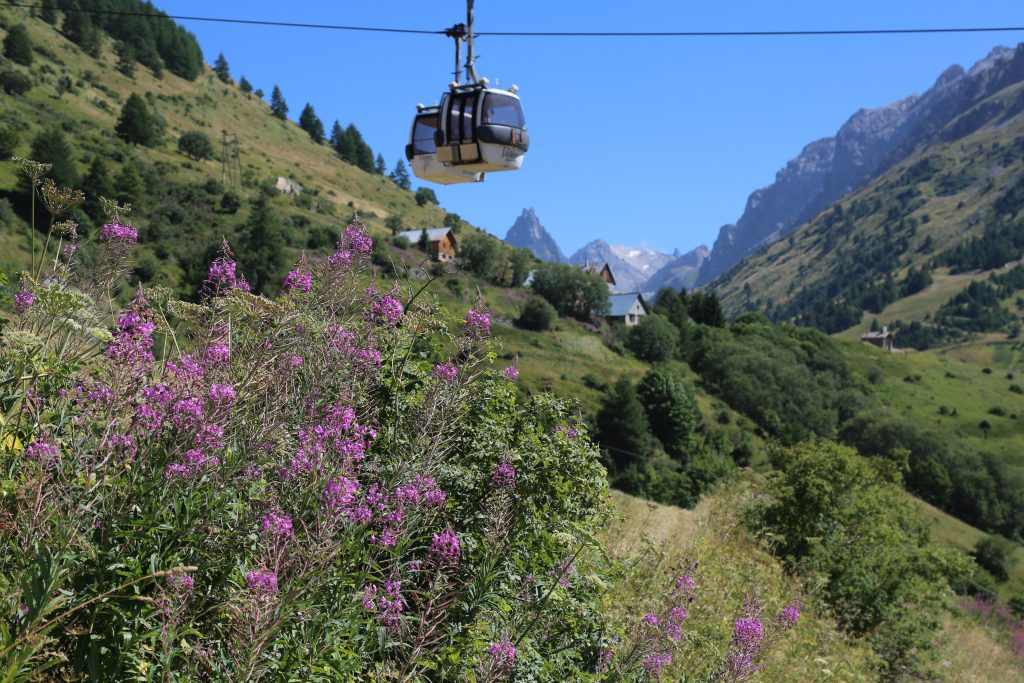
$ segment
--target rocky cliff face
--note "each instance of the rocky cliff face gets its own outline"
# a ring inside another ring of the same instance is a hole
[[[533,208],[525,208],[508,231],[504,241],[513,246],[530,249],[541,261],[558,262],[564,262],[565,258],[554,239],[541,224]]]
[[[863,186],[865,182],[889,169],[920,145],[929,143],[945,129],[945,135],[965,136],[986,123],[983,116],[974,115],[949,128],[951,122],[986,98],[1013,83],[1024,80],[1024,47],[1024,43],[1015,50],[1003,47],[997,48],[967,71],[957,65],[947,69],[930,89],[921,96],[911,95],[885,107],[859,110],[842,126],[834,137],[822,139],[808,145],[778,173],[774,184],[751,193],[743,214],[736,223],[722,227],[709,258],[701,266],[697,284],[707,283],[726,271],[748,254],[784,236],[842,196]]]

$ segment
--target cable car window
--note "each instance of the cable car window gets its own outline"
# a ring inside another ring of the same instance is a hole
[[[476,97],[471,94],[465,96],[462,112],[462,139],[467,142],[473,140],[473,119],[475,108]]]
[[[461,113],[463,98],[458,96],[452,96],[447,128],[448,142],[457,142],[460,138],[460,131]]]
[[[525,126],[521,105],[518,99],[504,95],[492,93],[487,93],[484,102],[483,123],[502,125],[518,128],[524,128]]]
[[[434,137],[438,124],[438,118],[436,114],[429,114],[427,115],[421,115],[416,117],[413,135],[413,146],[414,154],[431,154],[436,152],[436,147]]]

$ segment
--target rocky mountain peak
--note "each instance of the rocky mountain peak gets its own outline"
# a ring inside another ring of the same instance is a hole
[[[505,240],[508,244],[518,247],[530,249],[540,260],[554,262],[564,262],[565,258],[554,239],[542,225],[533,207],[529,207],[524,209],[506,234]]]

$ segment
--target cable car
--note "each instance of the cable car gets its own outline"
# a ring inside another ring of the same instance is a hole
[[[514,86],[508,90],[487,87],[487,79],[481,79],[480,83],[469,85],[451,84],[449,91],[443,95],[439,106],[429,107],[418,106],[418,112],[414,119],[406,154],[415,175],[421,179],[442,184],[483,181],[484,173],[519,169],[529,145],[529,136],[527,132],[520,99]]]

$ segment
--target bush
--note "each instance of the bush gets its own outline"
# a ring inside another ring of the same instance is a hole
[[[8,32],[3,41],[4,56],[13,62],[26,66],[31,66],[33,60],[32,43],[24,24],[17,24],[8,28]]]
[[[946,577],[967,575],[970,571],[962,553],[932,543],[928,523],[895,482],[899,475],[890,466],[879,467],[850,448],[823,440],[777,450],[771,458],[779,471],[772,479],[766,496],[753,520],[756,529],[771,533],[780,556],[811,583],[822,586],[825,597],[835,608],[840,624],[854,634],[866,636],[886,665],[885,677],[894,679],[916,672],[925,660],[951,591]]]
[[[638,396],[645,410],[652,433],[659,439],[666,452],[680,459],[684,458],[690,451],[692,437],[700,419],[700,413],[692,388],[678,376],[670,371],[655,367],[647,373],[637,386]]]
[[[549,329],[552,323],[557,317],[557,311],[546,300],[539,296],[533,295],[526,302],[517,320],[517,324],[526,329],[537,331],[543,331]]]
[[[438,201],[436,195],[432,189],[424,187],[421,187],[416,190],[415,197],[416,203],[420,206],[425,206],[428,202],[437,205]]]
[[[159,137],[157,120],[146,104],[145,100],[137,94],[133,93],[124,104],[115,128],[115,132],[120,138],[133,145],[152,146],[158,142]]]
[[[198,161],[210,159],[214,157],[215,151],[211,140],[208,135],[200,131],[190,131],[181,135],[178,141],[177,146],[178,151],[184,154],[189,158]]]
[[[45,491],[45,496],[5,495],[0,540],[0,611],[14,615],[0,632],[0,666],[20,678],[129,680],[142,670],[151,680],[369,680],[376,677],[496,680],[512,671],[523,680],[589,680],[608,658],[618,679],[636,680],[681,643],[670,631],[642,631],[641,615],[613,622],[604,612],[609,568],[595,538],[604,519],[605,474],[587,437],[569,424],[570,406],[545,394],[519,404],[512,378],[488,366],[493,352],[480,311],[469,333],[431,308],[402,306],[410,292],[365,290],[371,241],[360,225],[349,225],[333,258],[300,262],[284,279],[285,294],[273,301],[250,294],[226,244],[211,265],[197,303],[173,301],[165,288],[140,289],[112,330],[103,327],[127,267],[135,231],[112,222],[100,235],[88,269],[60,269],[40,284],[28,278],[5,325],[0,376],[14,391],[3,397],[6,414],[32,411],[34,418],[0,424],[5,491]],[[660,617],[682,628],[678,610],[693,598],[688,577],[660,596]],[[723,643],[699,645],[722,671],[743,654]],[[154,334],[168,335],[165,358],[154,359]],[[755,667],[761,647],[744,659]]]
[[[609,305],[607,284],[599,277],[588,273],[573,265],[553,263],[541,263],[536,269],[530,286],[533,291],[544,298],[562,315],[586,321],[595,316],[600,316],[607,312]]]
[[[238,193],[232,191],[228,191],[223,194],[220,203],[221,210],[229,214],[235,214],[242,207],[242,200]]]
[[[679,334],[676,328],[664,317],[656,314],[642,317],[639,323],[630,329],[626,341],[627,346],[639,359],[651,362],[661,362],[675,357],[679,342]]]
[[[8,159],[14,155],[20,140],[18,132],[13,128],[8,127],[0,129],[0,158],[4,159]]]
[[[1000,581],[1007,581],[1010,575],[1010,571],[1015,561],[1016,544],[1002,536],[990,535],[978,541],[975,547],[973,555],[978,565],[989,572]]]
[[[0,71],[0,88],[6,93],[10,95],[22,95],[32,88],[32,79],[26,74],[14,69],[4,69]]]

